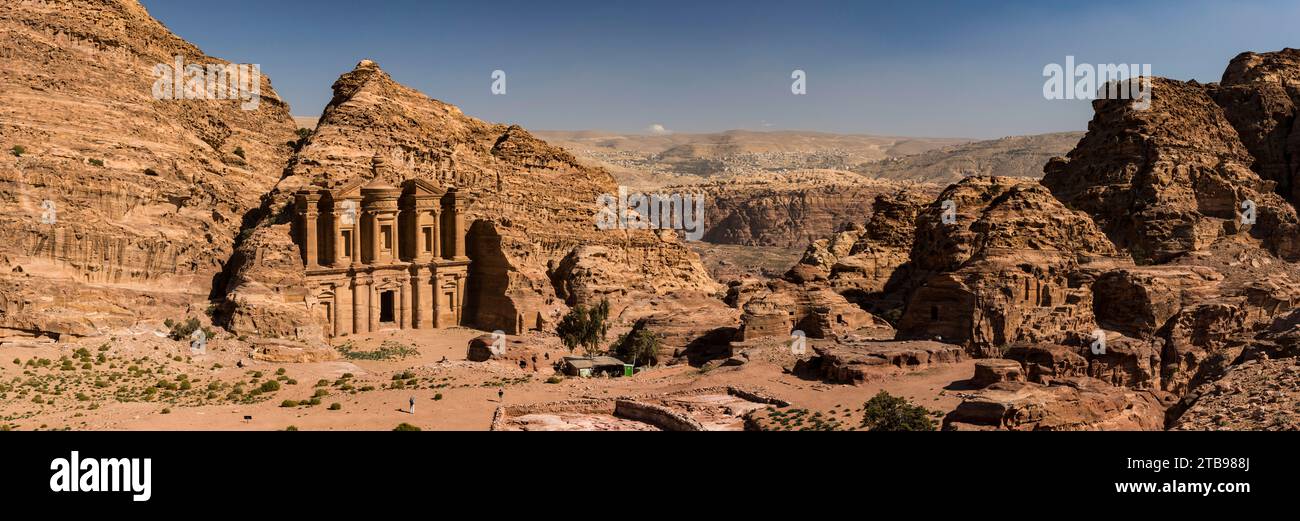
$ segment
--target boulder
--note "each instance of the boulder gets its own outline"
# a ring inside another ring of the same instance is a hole
[[[1141,391],[1117,387],[1086,377],[1067,377],[1053,381],[1051,385],[1016,382],[997,383],[975,393],[960,404],[943,419],[943,430],[1163,430],[1168,396],[1155,391]]]
[[[972,379],[972,384],[978,387],[983,388],[996,383],[1005,382],[1025,382],[1025,375],[1021,364],[1015,360],[1001,359],[984,359],[975,361],[974,377]]]

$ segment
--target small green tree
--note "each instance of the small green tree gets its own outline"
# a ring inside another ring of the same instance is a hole
[[[557,325],[556,332],[570,352],[582,347],[588,356],[595,356],[601,352],[601,345],[607,336],[608,328],[608,318],[610,307],[607,300],[603,300],[598,304],[589,309],[581,305],[576,306],[569,311]]]
[[[660,346],[660,339],[658,335],[648,329],[643,328],[631,333],[620,336],[619,340],[616,344],[616,351],[621,359],[634,365],[652,365],[658,362],[657,356]]]
[[[905,398],[893,396],[883,390],[864,404],[864,417],[861,425],[871,431],[931,431],[935,429],[934,423],[930,418],[927,410],[923,407],[911,404]]]
[[[11,153],[16,157],[20,157],[26,153],[26,148],[20,145],[16,145],[11,148]]]

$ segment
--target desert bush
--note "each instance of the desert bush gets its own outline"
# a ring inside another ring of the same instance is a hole
[[[88,161],[91,165],[99,167],[104,167],[105,164],[103,160],[99,159],[93,159],[93,158]]]
[[[163,324],[170,329],[169,333],[169,337],[174,340],[181,341],[188,341],[191,335],[196,330],[202,329],[206,338],[210,339],[215,338],[215,333],[210,329],[203,326],[197,318],[192,317],[182,322],[176,322],[169,318]]]
[[[279,391],[281,388],[280,384],[276,381],[272,380],[269,380],[264,382],[260,385],[259,390],[264,393],[269,393]]]
[[[883,390],[864,404],[864,416],[861,425],[871,431],[923,431],[934,430],[935,426],[924,407],[911,404],[906,398],[893,396]]]
[[[290,408],[299,406],[299,402],[294,400],[285,400],[281,402],[280,407]]]
[[[16,145],[11,148],[10,152],[16,157],[20,157],[26,153],[26,148],[20,145]]]
[[[342,408],[341,404],[337,402],[333,402],[328,408],[328,410],[341,410]]]
[[[393,429],[393,431],[422,431],[419,427],[403,422]]]

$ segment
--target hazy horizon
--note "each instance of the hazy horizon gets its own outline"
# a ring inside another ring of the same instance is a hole
[[[330,84],[362,59],[374,59],[398,81],[482,119],[556,131],[601,130],[619,134],[648,133],[654,124],[674,133],[782,130],[882,136],[989,138],[1085,130],[1092,111],[1088,101],[1043,99],[1043,67],[1074,55],[1077,63],[1151,64],[1154,76],[1216,82],[1231,58],[1243,51],[1270,51],[1292,46],[1290,21],[1300,18],[1300,4],[1270,0],[1222,5],[1207,1],[1095,2],[1080,6],[1017,1],[985,6],[968,2],[820,2],[816,3],[736,2],[635,4],[587,2],[545,4],[505,1],[489,5],[395,0],[357,9],[337,0],[215,3],[187,0],[141,0],[153,16],[209,54],[240,63],[260,63],[296,116],[316,117],[331,97]],[[793,96],[791,73],[797,69],[807,72],[807,95]],[[507,95],[493,95],[490,90],[493,70],[506,72]]]

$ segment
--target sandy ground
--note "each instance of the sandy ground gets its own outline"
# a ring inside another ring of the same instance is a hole
[[[794,360],[775,345],[743,366],[718,368],[707,371],[684,365],[653,368],[628,378],[567,378],[558,383],[545,383],[554,372],[544,357],[554,361],[567,353],[552,336],[523,337],[524,345],[537,354],[541,367],[521,369],[517,363],[497,361],[479,363],[466,360],[466,344],[481,331],[459,328],[436,331],[393,331],[352,338],[355,350],[374,350],[386,341],[412,346],[418,354],[390,360],[342,360],[313,363],[267,363],[246,358],[247,346],[233,339],[211,341],[207,354],[193,356],[186,344],[146,333],[124,338],[87,340],[34,347],[0,343],[0,389],[0,425],[14,429],[131,430],[278,430],[293,427],[302,430],[389,430],[404,422],[429,430],[487,430],[498,405],[547,402],[587,396],[606,397],[677,391],[702,387],[733,385],[761,389],[810,412],[859,407],[881,389],[905,397],[929,409],[945,413],[958,405],[961,382],[973,375],[973,361],[890,375],[858,386],[834,385],[798,378],[784,371]],[[228,388],[242,382],[248,389],[273,378],[285,384],[252,400],[226,399]],[[183,373],[195,390],[158,393],[146,400],[134,393],[139,388],[155,387],[154,381],[176,381]],[[84,369],[75,350],[82,348],[97,356],[102,345],[107,358]],[[315,406],[281,407],[284,400],[306,400],[318,392],[326,393]],[[394,376],[405,372],[419,388],[391,388]],[[45,380],[42,403],[33,403],[36,386],[23,382]],[[128,364],[150,374],[131,379],[124,370]],[[91,385],[117,373],[120,379],[101,389]],[[50,359],[46,368],[30,366],[28,360]],[[73,368],[60,367],[60,357],[74,359]],[[411,397],[416,399],[414,414],[408,410]],[[218,391],[204,395],[209,386],[221,386]]]

